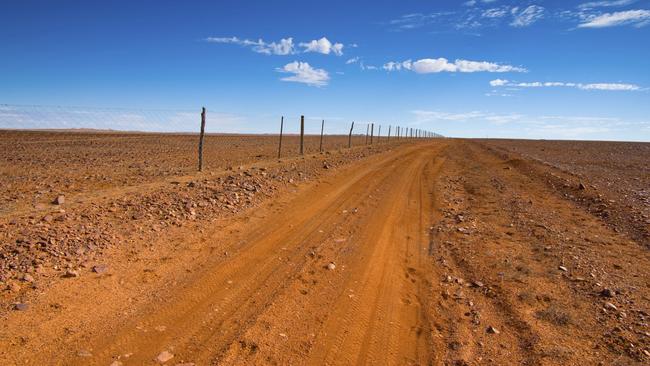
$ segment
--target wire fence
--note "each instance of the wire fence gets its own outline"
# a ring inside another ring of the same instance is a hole
[[[28,193],[64,189],[68,191],[90,186],[101,188],[133,185],[168,177],[192,174],[198,170],[199,140],[203,139],[203,170],[223,169],[269,159],[288,158],[308,154],[389,143],[393,144],[440,136],[431,132],[400,126],[298,116],[240,115],[207,111],[205,118],[205,135],[200,134],[201,110],[155,110],[46,106],[27,106],[0,104],[0,190],[7,201],[23,200]]]

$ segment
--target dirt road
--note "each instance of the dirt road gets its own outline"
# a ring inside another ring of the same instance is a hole
[[[472,141],[443,140],[400,147],[336,170],[244,215],[203,225],[179,228],[158,238],[146,252],[136,253],[123,249],[110,254],[110,272],[65,280],[43,291],[27,311],[13,311],[3,319],[0,341],[0,357],[12,364],[52,365],[233,364],[385,365],[499,364],[641,364],[649,360],[650,256],[645,247],[555,192],[541,179],[534,179],[521,162],[505,160]]]

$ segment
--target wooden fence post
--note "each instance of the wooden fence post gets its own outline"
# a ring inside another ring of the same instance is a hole
[[[281,118],[280,134],[279,139],[278,157],[279,160],[281,157],[282,140],[283,136],[283,115]]]
[[[348,148],[351,148],[351,139],[353,131],[354,125],[354,120],[351,125],[350,131],[349,131]]]
[[[320,138],[319,152],[322,152],[323,139],[324,127],[324,120],[322,120],[322,122]]]
[[[389,125],[389,128],[387,138],[387,143],[390,143],[391,127],[391,125]]]
[[[198,169],[200,173],[203,169],[203,151],[204,137],[206,118],[206,108],[202,106],[201,118],[201,122],[200,135],[198,151]]]
[[[301,115],[300,135],[300,155],[303,155],[304,153],[304,116]]]

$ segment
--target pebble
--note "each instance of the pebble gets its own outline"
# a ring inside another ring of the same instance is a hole
[[[602,297],[606,297],[610,298],[614,297],[615,292],[607,288],[604,288],[600,293],[600,294]]]
[[[494,334],[500,334],[500,331],[496,328],[492,326],[490,326],[485,330],[489,333]]]
[[[29,309],[29,305],[24,303],[18,303],[14,304],[14,310],[21,311],[25,311]]]
[[[568,270],[567,268],[563,266],[559,266],[558,268],[562,271],[567,272]]]
[[[58,196],[57,196],[53,202],[53,203],[57,205],[61,205],[65,203],[65,197],[64,195],[60,195]]]
[[[30,282],[31,283],[35,281],[34,277],[27,273],[22,276],[22,281],[26,282]]]
[[[109,366],[123,366],[123,363],[121,361],[115,360],[117,361],[113,361]]]
[[[327,264],[327,269],[330,270],[334,270],[336,267],[336,265],[332,262],[331,262]]]
[[[94,266],[93,266],[92,270],[94,273],[101,274],[106,273],[108,270],[108,266],[104,264],[99,264]]]
[[[163,351],[156,357],[156,361],[160,363],[164,363],[170,360],[175,356],[168,351]]]
[[[79,273],[77,271],[73,270],[67,270],[64,275],[64,277],[69,278],[74,278],[79,277]]]
[[[605,309],[609,310],[613,310],[616,311],[617,309],[617,307],[615,305],[610,302],[606,302],[604,305]]]

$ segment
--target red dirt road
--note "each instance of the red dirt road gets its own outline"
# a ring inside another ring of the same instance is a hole
[[[105,274],[85,274],[77,278],[64,279],[41,291],[27,310],[4,313],[0,330],[0,356],[6,364],[61,365],[225,364],[392,365],[527,365],[643,364],[650,361],[650,265],[650,254],[642,239],[619,230],[546,183],[543,173],[563,174],[531,161],[520,162],[493,152],[473,141],[440,140],[401,146],[330,171],[319,178],[234,217],[196,223],[164,231],[143,251],[116,248],[104,258],[111,269]]]

